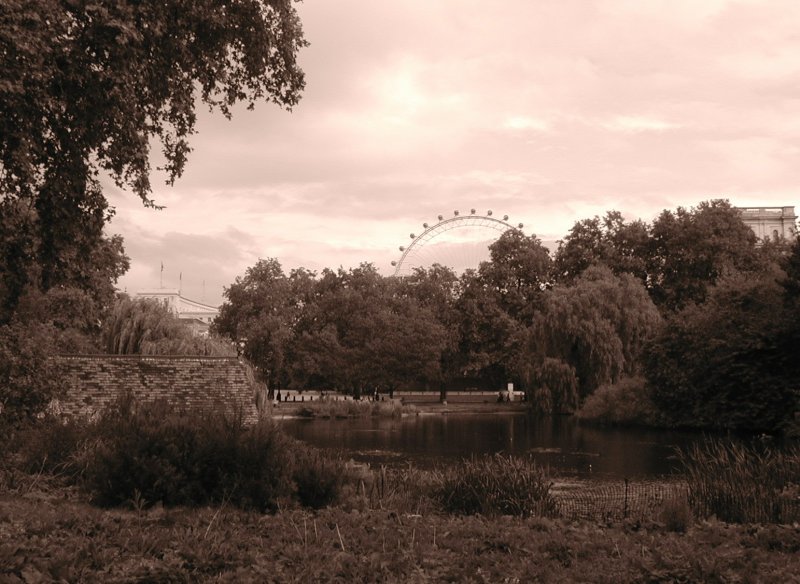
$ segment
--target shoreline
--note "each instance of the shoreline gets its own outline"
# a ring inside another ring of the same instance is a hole
[[[450,403],[443,404],[439,402],[425,401],[420,402],[411,401],[402,403],[406,406],[412,406],[415,410],[401,414],[404,416],[463,414],[521,414],[530,411],[526,402],[483,403],[474,402]],[[280,404],[272,403],[270,411],[270,418],[301,418],[314,419],[317,417],[300,415],[302,411],[310,406],[312,409],[315,402],[281,402]]]

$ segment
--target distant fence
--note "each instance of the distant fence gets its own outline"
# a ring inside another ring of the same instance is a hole
[[[457,403],[493,403],[499,401],[498,399],[501,395],[504,402],[509,396],[511,401],[521,401],[524,397],[524,392],[518,391],[508,392],[504,390],[500,391],[448,391],[446,393],[446,398],[448,402]],[[441,395],[439,391],[394,391],[393,396],[397,399],[402,399],[403,403],[431,403],[440,401]]]

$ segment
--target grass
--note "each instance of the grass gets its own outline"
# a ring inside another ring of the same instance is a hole
[[[268,515],[226,507],[129,509],[100,510],[76,500],[66,500],[54,493],[22,498],[0,495],[0,581],[163,582],[325,582],[329,581],[392,582],[534,582],[538,581],[621,582],[793,582],[800,571],[800,532],[797,528],[732,526],[714,521],[698,523],[685,533],[671,532],[660,526],[606,525],[537,518],[496,517],[405,514],[389,510],[346,510],[339,507],[316,511],[284,510]]]
[[[521,517],[542,516],[553,516],[556,512],[556,502],[550,491],[552,483],[545,470],[530,459],[497,454],[493,456],[475,457],[444,469],[434,489],[433,495],[445,512],[459,514],[512,515]]]
[[[782,450],[774,450],[765,445],[746,446],[717,439],[708,439],[685,450],[678,450],[678,458],[683,467],[689,487],[689,501],[694,512],[700,517],[714,516],[725,521],[739,523],[785,523],[800,522],[800,447],[794,445]]]
[[[800,528],[776,501],[796,501],[798,449],[776,452],[709,441],[681,454],[687,481],[657,489],[632,485],[579,485],[571,491],[554,485],[547,473],[528,459],[499,455],[471,459],[437,470],[372,468],[340,460],[277,435],[271,425],[245,431],[232,420],[218,419],[195,434],[185,414],[148,409],[112,412],[85,431],[74,425],[44,424],[24,435],[15,457],[0,457],[0,581],[176,582],[301,581],[487,582],[570,581],[601,582],[793,582],[800,571]],[[115,509],[92,507],[96,477],[117,480],[155,476],[155,483],[128,481],[113,489]],[[197,490],[209,472],[192,471],[208,455],[241,490],[238,495],[211,479],[207,494]],[[247,487],[249,481],[268,483],[278,477],[280,489],[270,487],[269,504],[259,503],[260,489]],[[164,487],[187,498],[157,497]],[[263,458],[276,445],[280,456]],[[586,510],[579,499],[581,491],[588,496]],[[570,513],[569,501],[581,503]]]

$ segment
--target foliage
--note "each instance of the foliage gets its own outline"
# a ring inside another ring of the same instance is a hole
[[[668,531],[684,533],[695,523],[694,515],[686,497],[675,496],[667,499],[663,502],[658,518],[665,526]]]
[[[742,221],[740,212],[724,200],[713,200],[700,203],[697,207],[688,210],[680,206],[674,213],[666,210],[653,222],[650,234],[647,265],[649,290],[654,301],[669,310],[678,310],[693,302],[701,302],[705,299],[708,288],[730,271],[749,272],[759,270],[761,261],[756,246],[757,238],[751,229]]]
[[[377,510],[352,512],[337,507],[318,511],[286,511],[269,516],[228,508],[125,510],[99,510],[74,500],[23,498],[3,499],[0,526],[5,536],[0,543],[0,580],[139,582],[221,582],[264,581],[297,582],[483,582],[793,582],[799,570],[800,532],[791,526],[741,526],[710,522],[699,524],[685,533],[666,532],[660,525],[603,525],[535,518],[409,515]]]
[[[97,504],[105,506],[119,505],[138,498],[151,504],[161,501],[165,505],[195,505],[231,503],[237,506],[262,510],[276,509],[279,498],[291,495],[291,443],[269,420],[263,420],[251,427],[245,427],[240,416],[212,413],[182,412],[162,404],[137,404],[127,397],[103,414],[95,429],[97,444],[85,473],[85,485]]]
[[[445,469],[434,495],[446,512],[460,514],[511,515],[520,517],[549,516],[555,513],[555,501],[549,491],[552,485],[544,470],[532,460],[497,454],[462,461],[461,464]]]
[[[566,237],[560,242],[554,258],[554,270],[558,281],[571,282],[592,265],[601,264],[607,266],[616,274],[630,273],[645,283],[647,278],[646,266],[649,228],[641,219],[627,224],[619,211],[609,211],[602,219],[597,216],[576,222]]]
[[[594,421],[605,424],[626,424],[658,425],[663,423],[655,406],[652,401],[644,378],[638,377],[624,377],[615,383],[601,385],[594,393],[587,397],[577,414],[581,420]]]
[[[187,137],[195,131],[195,96],[229,116],[232,106],[241,100],[251,105],[264,98],[285,106],[295,105],[305,82],[296,62],[296,52],[305,44],[297,14],[289,1],[246,0],[234,3],[215,0],[135,3],[129,2],[102,3],[13,0],[4,4],[0,17],[0,44],[3,48],[3,80],[0,96],[0,155],[4,169],[1,183],[3,192],[18,197],[60,187],[59,203],[80,205],[99,168],[111,173],[119,186],[129,185],[145,202],[149,202],[149,137],[159,139],[166,159],[165,168],[171,180],[181,174],[189,151]]]
[[[629,274],[615,275],[606,267],[594,266],[589,268],[570,286],[558,285],[545,294],[542,308],[537,314],[533,325],[526,330],[515,363],[515,368],[528,385],[535,388],[537,384],[548,383],[551,391],[557,391],[552,405],[562,411],[571,411],[600,385],[615,382],[624,374],[631,375],[637,373],[640,355],[647,340],[660,327],[661,317],[640,282]],[[569,371],[578,381],[578,398],[572,396],[572,390],[567,391],[571,384]]]
[[[150,200],[150,144],[160,142],[167,179],[170,184],[183,172],[189,151],[188,138],[194,131],[196,98],[229,117],[235,103],[266,99],[289,108],[297,102],[305,81],[295,56],[305,43],[297,14],[290,0],[194,0],[115,2],[40,0],[9,0],[0,4],[0,215],[2,219],[0,242],[9,275],[0,290],[0,322],[8,321],[24,288],[30,285],[44,292],[58,285],[79,287],[110,300],[109,287],[127,267],[119,237],[105,238],[103,228],[113,214],[102,192],[99,175],[106,172],[120,188],[129,187],[147,205],[155,204]]]
[[[787,302],[800,302],[800,234],[797,234],[791,244],[787,253],[781,258],[781,266],[786,273],[786,277],[783,283],[786,293]]]
[[[688,426],[750,429],[772,432],[781,431],[791,424],[794,413],[800,409],[800,395],[797,388],[799,369],[796,352],[800,336],[797,317],[800,313],[797,303],[786,302],[779,272],[767,271],[758,276],[734,274],[722,279],[710,290],[708,299],[701,305],[691,305],[671,316],[646,353],[645,372],[655,404],[672,424]]]
[[[532,375],[531,382],[536,389],[532,400],[532,407],[542,413],[573,413],[578,405],[578,380],[573,367],[563,361],[554,358],[546,357],[534,371]]]
[[[460,356],[458,370],[472,376],[487,379],[491,387],[502,387],[512,376],[513,372],[510,361],[510,356],[514,355],[523,325],[512,317],[503,309],[497,296],[483,281],[477,274],[466,272],[461,279],[460,294],[455,304],[460,316],[458,326],[458,352]]]
[[[402,289],[396,281],[381,277],[371,264],[364,264],[355,269],[323,272],[320,278],[303,270],[295,270],[287,277],[276,260],[262,260],[226,290],[226,301],[214,326],[215,330],[242,344],[244,353],[257,367],[262,378],[270,381],[270,386],[321,387],[346,389],[356,395],[378,388],[390,392],[400,384],[437,382],[441,379],[442,354],[450,342],[446,329],[438,321],[432,309]]]
[[[80,481],[87,462],[85,456],[92,447],[90,433],[85,420],[77,419],[64,420],[54,416],[47,415],[21,427],[9,444],[9,449],[18,460],[21,470],[32,474],[46,473],[65,479],[66,484]]]
[[[103,327],[102,338],[105,351],[110,354],[175,355],[236,356],[235,348],[226,342],[215,338],[205,338],[193,335],[190,329],[183,323],[165,306],[154,299],[131,299],[123,294],[118,300]]]
[[[296,496],[301,505],[308,508],[319,509],[335,503],[341,495],[346,478],[346,470],[343,460],[306,448],[298,448],[299,454],[294,460],[292,476],[294,483]]]
[[[491,261],[482,263],[478,271],[479,279],[495,294],[499,304],[512,318],[526,322],[530,319],[544,290],[550,281],[551,263],[549,252],[542,244],[540,239],[535,236],[525,236],[520,230],[512,229],[502,234],[489,248]]]
[[[260,260],[246,271],[244,277],[237,277],[234,283],[225,289],[225,301],[213,325],[213,330],[243,347],[243,353],[256,368],[258,375],[271,388],[278,385],[279,380],[285,379],[285,361],[287,349],[303,305],[310,298],[314,275],[304,270],[295,270],[289,276],[285,275],[279,262],[273,258]]]
[[[763,522],[788,524],[800,520],[800,503],[797,496],[800,491],[800,447],[795,445],[780,449],[771,449],[768,444],[756,445],[749,447],[719,439],[707,439],[686,450],[678,450],[678,457],[690,487],[690,502],[694,511],[701,517],[715,516],[722,521],[741,523],[759,523]]]
[[[750,228],[742,221],[740,212],[725,200],[717,199],[703,202],[690,209],[680,207],[674,211],[664,210],[650,226],[638,220],[627,224],[618,211],[610,211],[602,218],[596,217],[577,222],[559,245],[554,261],[557,280],[569,284],[592,265],[605,265],[616,274],[630,273],[646,285],[649,293],[656,304],[667,311],[679,310],[692,302],[703,302],[708,288],[729,271],[754,271],[764,261],[764,253],[756,247],[757,238]]]
[[[14,318],[42,322],[49,314],[39,315],[34,310],[41,308],[41,297],[56,291],[74,291],[85,296],[84,318],[96,323],[114,300],[116,280],[129,268],[129,260],[125,254],[120,235],[106,237],[103,227],[113,214],[103,199],[91,202],[99,207],[91,210],[79,208],[72,217],[66,202],[58,217],[45,215],[31,203],[6,196],[0,188],[0,294],[0,322],[7,322]],[[58,225],[59,221],[70,221],[70,226]],[[18,306],[27,298],[29,306]],[[32,297],[34,312],[30,311]]]
[[[10,427],[27,420],[31,420],[44,411],[51,399],[57,395],[59,387],[47,359],[50,353],[52,329],[45,325],[12,323],[8,325],[0,325],[0,434],[3,427]]]
[[[403,405],[397,400],[382,401],[360,400],[342,400],[323,399],[312,402],[304,403],[299,415],[307,417],[330,418],[375,417],[400,417],[405,414],[416,413],[416,408],[411,405]]]

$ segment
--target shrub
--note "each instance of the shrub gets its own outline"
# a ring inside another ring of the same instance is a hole
[[[678,457],[685,470],[690,492],[689,502],[697,515],[703,517],[715,516],[722,521],[741,523],[762,522],[775,523],[790,523],[800,520],[800,500],[796,497],[797,488],[800,483],[800,447],[792,446],[782,451],[772,450],[764,446],[750,447],[717,439],[708,439],[685,450],[678,450]]]
[[[665,499],[659,513],[658,518],[665,526],[667,530],[684,534],[694,521],[692,510],[687,499],[683,496],[674,495]]]
[[[25,426],[16,437],[15,444],[23,471],[36,473],[43,471],[52,474],[61,474],[74,478],[81,474],[82,467],[78,455],[89,438],[88,426],[76,420],[62,420],[48,415],[45,418]]]
[[[316,401],[310,401],[304,405],[298,414],[308,417],[333,418],[368,417],[400,417],[404,414],[417,412],[413,405],[403,405],[397,400],[382,401],[352,400],[337,400],[321,399]]]
[[[625,378],[614,384],[603,385],[587,398],[577,415],[580,419],[595,421],[608,424],[634,424],[659,425],[659,415],[649,396],[645,381],[642,377]]]
[[[7,428],[32,419],[43,412],[52,398],[56,395],[58,387],[47,360],[51,347],[52,327],[38,324],[23,325],[17,323],[9,325],[0,326],[0,434],[3,434],[3,425]]]
[[[244,425],[241,416],[218,413],[203,413],[180,411],[162,404],[135,404],[129,397],[119,402],[102,416],[96,427],[97,447],[87,468],[85,484],[99,505],[118,505],[137,498],[153,503],[160,501],[167,505],[196,505],[229,502],[240,507],[274,511],[280,498],[291,493],[291,442],[270,420],[262,420],[251,428]]]
[[[344,463],[337,457],[330,457],[308,447],[300,447],[294,465],[292,475],[295,485],[297,498],[303,506],[318,509],[329,505],[339,500],[346,478],[346,471]]]
[[[438,485],[434,491],[434,498],[438,500],[445,511],[458,514],[511,515],[524,517],[535,516],[548,516],[556,514],[556,503],[550,492],[552,483],[543,469],[530,459],[498,454],[465,460],[460,463],[443,471]]]

